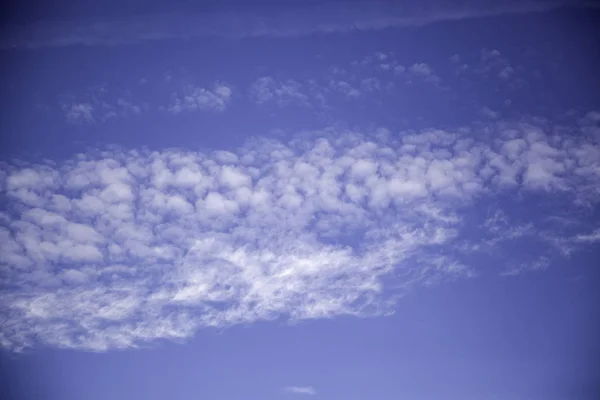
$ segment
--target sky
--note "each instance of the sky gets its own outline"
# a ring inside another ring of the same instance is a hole
[[[7,9],[0,19],[0,339],[0,391],[3,399],[93,400],[220,399],[592,400],[600,396],[600,293],[600,37],[597,33],[600,11],[594,1],[298,1],[159,2],[155,0],[109,0],[36,6],[29,0]]]

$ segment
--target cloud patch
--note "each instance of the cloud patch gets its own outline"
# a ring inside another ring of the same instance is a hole
[[[96,121],[93,115],[94,110],[94,106],[92,104],[85,102],[80,103],[64,104],[62,107],[65,114],[65,117],[68,123],[77,124],[92,124]]]
[[[498,274],[545,269],[553,258],[566,256],[560,249],[567,242],[572,250],[596,241],[596,233],[585,216],[564,230],[547,222],[574,217],[563,213],[566,208],[584,216],[598,203],[600,179],[597,139],[582,121],[559,127],[536,117],[528,121],[497,121],[483,128],[479,122],[453,130],[403,131],[385,135],[385,131],[359,132],[329,128],[282,142],[259,137],[237,150],[205,152],[178,149],[155,151],[132,149],[97,150],[63,162],[1,164],[0,186],[7,201],[0,214],[1,316],[0,345],[13,351],[39,345],[100,351],[136,347],[161,339],[184,339],[203,329],[272,320],[295,321],[344,315],[373,316],[392,314],[397,299],[416,287],[476,276],[487,271],[469,257],[476,251],[494,258]],[[516,238],[529,241],[531,256],[525,259],[508,258]],[[535,212],[522,213],[530,200],[536,203]]]
[[[284,388],[284,392],[285,391],[289,393],[303,395],[316,395],[316,391],[313,387],[309,386],[289,386]]]
[[[204,111],[221,112],[225,111],[231,100],[233,92],[232,88],[226,84],[217,82],[209,89],[192,85],[184,85],[181,91],[172,94],[170,104],[166,107],[161,107],[170,113],[176,115],[185,112]]]
[[[291,79],[280,81],[268,76],[263,76],[255,80],[250,87],[250,97],[253,102],[259,105],[263,105],[272,102],[281,107],[291,104],[302,105],[306,106],[309,105],[308,96],[304,93],[305,89],[303,84],[297,81]]]

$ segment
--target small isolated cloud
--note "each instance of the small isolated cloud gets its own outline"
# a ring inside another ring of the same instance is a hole
[[[515,276],[527,271],[537,271],[544,270],[548,268],[550,264],[550,258],[542,256],[535,260],[530,262],[517,265],[513,265],[508,268],[501,273],[502,276]]]
[[[409,67],[409,71],[415,75],[417,76],[421,76],[426,77],[431,75],[432,71],[430,67],[425,63],[416,63]]]
[[[116,118],[125,118],[135,116],[139,116],[142,112],[142,108],[123,98],[119,96],[114,103],[105,101],[98,102],[98,120],[104,121]]]
[[[497,77],[503,80],[509,80],[515,74],[515,70],[506,57],[504,57],[498,49],[484,49],[481,50],[479,63],[475,69],[475,72],[485,77]]]
[[[138,106],[127,100],[123,98],[118,98],[117,101],[117,106],[119,109],[122,115],[126,116],[129,115],[139,115],[141,112],[141,108]]]
[[[88,125],[117,118],[126,118],[140,115],[143,109],[131,99],[131,94],[127,91],[112,87],[106,84],[100,84],[85,89],[75,94],[72,93],[59,95],[63,98],[60,106],[64,114],[67,123],[79,125]]]
[[[67,122],[73,124],[92,124],[96,121],[93,115],[94,110],[94,106],[90,103],[86,102],[67,104],[62,106]]]
[[[334,91],[342,94],[348,99],[358,99],[363,93],[360,88],[356,87],[347,81],[343,80],[335,81],[337,80],[333,80],[329,82],[329,88]]]
[[[433,70],[428,64],[424,63],[415,63],[406,70],[414,77],[421,79],[425,82],[437,85],[441,82],[441,79],[435,74]]]
[[[434,71],[430,65],[424,62],[417,62],[407,66],[400,64],[393,52],[385,53],[377,52],[372,55],[368,55],[361,60],[356,60],[351,63],[352,66],[360,69],[363,74],[365,69],[370,72],[378,72],[381,77],[385,77],[385,75],[402,79],[407,83],[423,82],[435,85],[439,85],[442,80]],[[363,91],[371,91],[385,89],[392,89],[391,82],[386,82],[375,77],[368,77],[362,81],[360,86]],[[365,88],[365,81],[369,84]],[[347,85],[354,82],[346,82]]]
[[[271,77],[265,76],[257,79],[250,87],[250,97],[255,103],[261,105],[272,102],[281,107],[291,104],[302,105],[308,105],[309,101],[305,86],[299,82],[291,79],[279,81]]]
[[[498,119],[501,115],[499,112],[495,111],[490,108],[486,106],[480,107],[479,114],[482,116],[486,118],[493,119]]]
[[[574,240],[578,242],[584,242],[591,243],[600,242],[600,229],[596,229],[596,230],[589,234],[580,234],[575,237]]]
[[[360,67],[364,67],[372,69],[381,73],[391,72],[396,73],[401,73],[406,69],[398,63],[393,52],[386,53],[380,52],[375,53],[365,57],[361,60],[356,60],[350,63],[353,66]]]
[[[304,395],[316,395],[316,390],[311,386],[289,386],[284,388],[284,391],[295,394]]]
[[[171,103],[165,108],[168,112],[175,115],[184,112],[203,111],[224,112],[231,101],[233,90],[229,85],[217,82],[209,89],[189,84],[184,86],[181,91],[172,94]]]

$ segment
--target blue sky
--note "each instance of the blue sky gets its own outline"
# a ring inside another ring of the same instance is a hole
[[[234,2],[213,3],[105,2],[12,10],[3,18],[0,126],[0,334],[2,390],[10,398],[83,399],[293,399],[594,399],[600,392],[599,347],[600,307],[598,288],[600,169],[600,43],[593,31],[599,17],[593,2],[504,1],[500,2]]]

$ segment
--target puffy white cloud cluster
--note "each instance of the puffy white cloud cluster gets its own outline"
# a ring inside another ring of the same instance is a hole
[[[598,204],[600,183],[600,150],[595,126],[552,127],[548,121],[534,120],[530,123],[501,123],[485,127],[475,125],[450,132],[438,130],[392,134],[382,129],[369,135],[329,129],[283,143],[257,138],[235,152],[100,150],[59,163],[3,165],[0,177],[5,206],[0,214],[1,318],[0,345],[16,351],[40,343],[61,347],[97,350],[132,347],[158,339],[177,339],[191,336],[197,329],[276,319],[297,320],[345,315],[379,315],[393,312],[394,299],[410,287],[477,274],[478,266],[464,263],[456,253],[461,249],[477,249],[475,228],[487,236],[485,245],[494,246],[535,231],[542,240],[581,245],[597,239],[597,233],[580,228],[569,237],[559,237],[540,227],[524,224],[519,234],[497,207],[478,219],[472,215],[490,200],[506,197],[554,196],[574,208]]]

